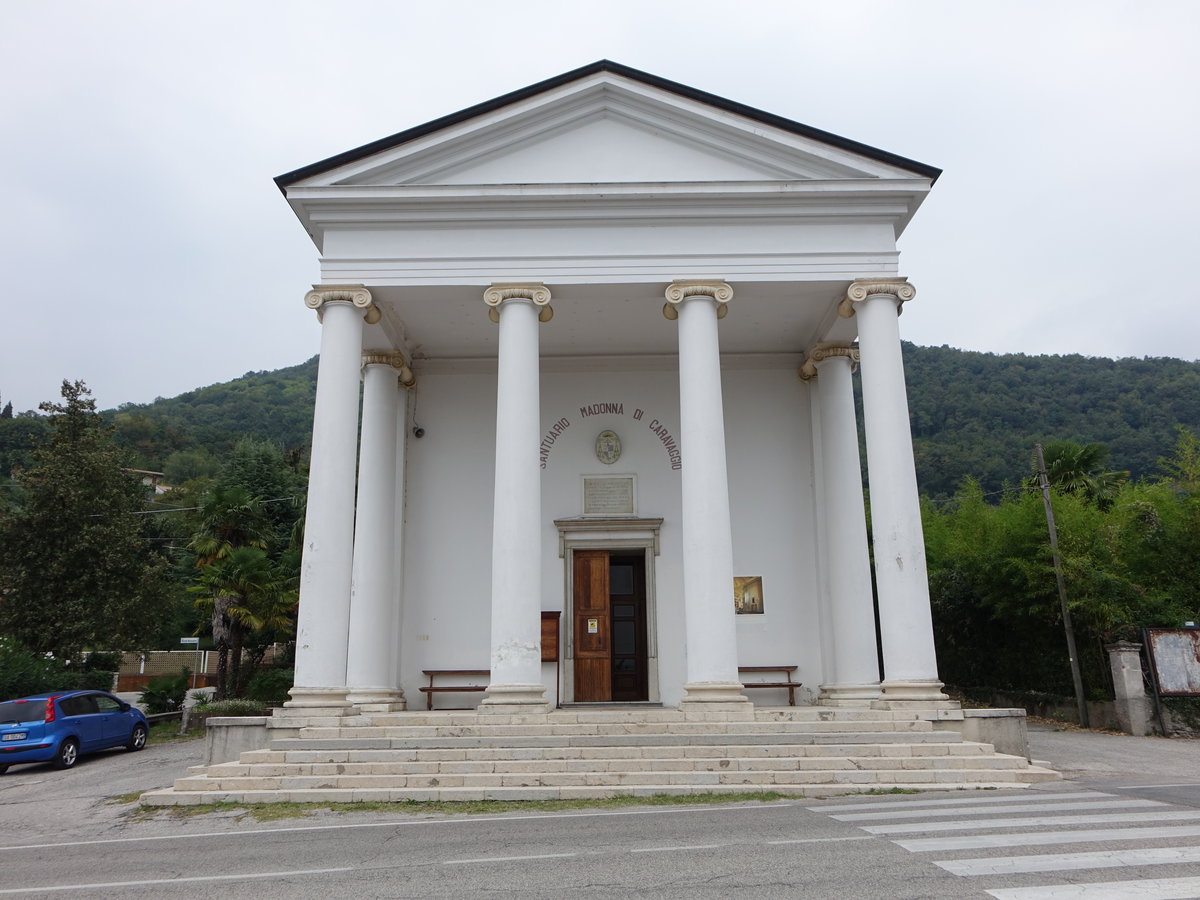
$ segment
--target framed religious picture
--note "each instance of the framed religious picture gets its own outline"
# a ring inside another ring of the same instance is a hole
[[[734,600],[735,612],[740,615],[749,614],[764,614],[764,606],[762,580],[762,576],[734,576]]]

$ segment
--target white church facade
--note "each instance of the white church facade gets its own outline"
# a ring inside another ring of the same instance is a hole
[[[721,712],[787,701],[784,691],[743,689],[746,667],[795,666],[799,703],[835,706],[936,705],[945,699],[937,673],[898,322],[915,291],[899,268],[897,241],[939,174],[937,169],[604,60],[282,176],[276,181],[319,251],[321,280],[304,298],[321,319],[321,343],[291,710],[385,711],[426,706],[429,671],[476,671],[487,690],[438,696],[502,715],[579,703],[646,704]],[[853,378],[861,379],[872,536],[868,539]]]

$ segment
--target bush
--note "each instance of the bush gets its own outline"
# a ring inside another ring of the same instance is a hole
[[[61,665],[55,660],[46,658],[26,650],[9,639],[0,639],[0,701],[38,693],[55,688],[54,676],[63,674]]]
[[[123,654],[118,651],[91,651],[85,657],[80,667],[84,672],[101,671],[111,674],[119,670],[122,662]]]
[[[109,691],[113,689],[115,671],[93,670],[66,670],[59,673],[54,677],[52,686],[46,689],[76,690],[98,690]]]
[[[240,699],[227,700],[211,702],[196,710],[205,718],[212,717],[230,717],[261,716],[267,713],[262,703],[257,701]]]
[[[188,689],[189,670],[185,668],[179,674],[159,676],[151,680],[139,700],[149,714],[170,712],[181,708]]]
[[[280,706],[289,699],[288,693],[294,682],[294,669],[269,668],[259,671],[250,680],[244,692],[246,698],[257,701],[270,706]]]

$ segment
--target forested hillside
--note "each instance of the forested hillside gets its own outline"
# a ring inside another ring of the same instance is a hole
[[[904,344],[904,352],[918,479],[922,492],[933,497],[952,493],[965,475],[975,476],[986,493],[1027,476],[1035,441],[1069,440],[1108,445],[1112,469],[1129,470],[1135,479],[1155,472],[1159,459],[1169,455],[1177,440],[1176,426],[1200,429],[1200,363],[1167,358],[1120,359],[1066,356],[1000,355]]]
[[[1171,359],[1112,359],[1077,356],[1000,355],[904,344],[919,484],[923,493],[937,498],[952,494],[965,476],[975,476],[984,492],[993,492],[1028,475],[1034,441],[1070,440],[1108,445],[1112,469],[1128,469],[1135,478],[1155,473],[1157,461],[1175,446],[1177,425],[1200,431],[1200,363]],[[317,364],[315,357],[299,365],[273,371],[251,372],[240,378],[145,404],[127,404],[104,414],[115,425],[117,442],[131,452],[131,466],[167,472],[169,482],[215,472],[241,437],[275,441],[298,465],[308,448]],[[0,418],[0,472],[25,461],[31,435],[43,430],[40,418]]]

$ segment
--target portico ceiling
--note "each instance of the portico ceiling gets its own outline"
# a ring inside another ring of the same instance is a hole
[[[663,316],[665,282],[639,284],[551,285],[553,318],[538,329],[542,357],[650,356],[675,354],[678,340],[676,324]],[[499,330],[489,319],[480,286],[442,286],[415,288],[369,287],[384,316],[378,325],[368,326],[364,344],[369,349],[399,349],[413,360],[495,358]],[[729,280],[735,294],[719,327],[722,354],[800,354],[818,340],[853,338],[853,323],[837,318],[836,305],[845,294],[846,282],[756,283]],[[831,336],[831,326],[840,332]]]

